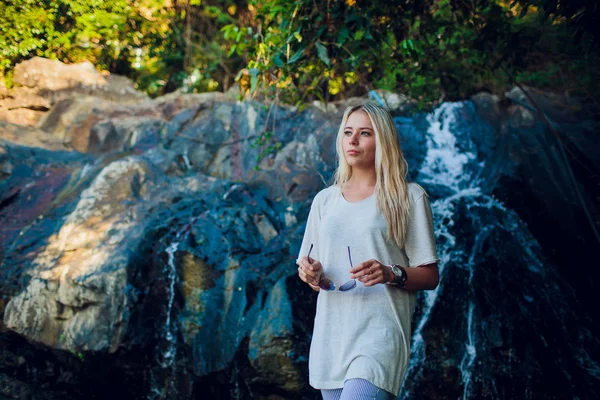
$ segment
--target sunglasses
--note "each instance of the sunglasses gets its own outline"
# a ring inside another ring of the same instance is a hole
[[[322,289],[328,291],[335,291],[336,287],[334,283],[330,279],[326,278],[321,278],[318,285]],[[351,290],[355,288],[357,284],[356,279],[353,279],[340,286],[338,290],[343,292]],[[353,269],[353,265],[351,259],[350,248],[348,245],[348,254],[350,266]],[[311,263],[310,254],[313,248],[313,244],[311,244],[307,257]]]

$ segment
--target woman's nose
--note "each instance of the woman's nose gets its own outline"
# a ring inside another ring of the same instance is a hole
[[[349,143],[352,144],[357,144],[358,142],[358,135],[355,133],[351,135],[349,139]]]

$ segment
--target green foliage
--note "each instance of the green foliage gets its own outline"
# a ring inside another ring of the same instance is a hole
[[[233,22],[235,13],[235,1],[228,0],[201,1],[197,0],[165,2],[160,0],[55,0],[4,0],[0,10],[0,76],[8,77],[16,64],[35,55],[71,63],[89,60],[100,69],[129,76],[135,80],[141,89],[152,95],[159,95],[183,86],[187,91],[224,89],[221,84],[231,81],[236,62],[228,59],[219,30],[222,25]]]
[[[120,52],[121,43],[130,40],[131,30],[128,30],[129,18],[133,16],[133,11],[126,0],[120,0],[108,2],[99,1],[55,0],[37,1],[5,0],[0,8],[0,42],[0,70],[10,69],[17,63],[35,55],[70,62],[76,62],[87,58],[103,67]]]
[[[501,94],[516,82],[524,82],[532,86],[553,87],[560,83],[570,86],[569,91],[594,93],[580,81],[597,86],[598,73],[590,68],[590,59],[597,60],[598,52],[590,27],[574,24],[574,19],[586,21],[597,12],[584,10],[582,1],[576,1],[577,7],[556,7],[557,2],[551,0],[498,1],[459,2],[448,0],[434,0],[430,2],[341,0],[324,2],[278,0],[262,1],[252,0],[249,4],[255,12],[250,24],[230,24],[222,29],[225,38],[234,41],[229,52],[245,59],[248,70],[252,72],[251,93],[260,87],[268,95],[298,104],[317,98],[326,101],[364,93],[372,88],[382,88],[404,93],[417,100],[419,108],[430,107],[441,100],[459,100],[481,90],[488,90]],[[572,40],[574,32],[578,33],[579,41]],[[568,59],[573,68],[565,68]]]
[[[257,162],[254,168],[257,172],[260,168],[259,165],[262,160],[270,154],[274,154],[281,148],[282,144],[274,138],[272,131],[264,131],[256,140],[251,143],[251,148],[259,148],[259,153],[256,160]]]
[[[541,88],[554,88],[564,92],[582,94],[592,99],[598,88],[599,37],[594,25],[600,15],[600,7],[590,7],[586,0],[559,2],[555,0],[479,0],[475,1],[433,0],[425,2],[406,0],[391,1],[379,0],[173,0],[168,2],[153,0],[4,0],[0,9],[0,71],[9,85],[15,64],[36,55],[68,62],[91,61],[99,68],[131,77],[141,89],[153,96],[179,89],[188,92],[226,90],[239,80],[242,97],[246,91],[301,106],[315,99],[327,101],[365,94],[368,90],[380,88],[402,93],[414,98],[420,108],[430,107],[440,101],[462,99],[479,90],[488,90],[500,94],[517,82]]]

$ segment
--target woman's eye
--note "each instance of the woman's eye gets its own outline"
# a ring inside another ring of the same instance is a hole
[[[363,132],[362,130],[361,135],[366,136],[370,135],[370,132],[364,131]]]
[[[347,136],[349,136],[353,133],[350,131],[346,131],[343,133]]]

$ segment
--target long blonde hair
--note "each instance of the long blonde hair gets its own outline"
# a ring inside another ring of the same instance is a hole
[[[376,145],[375,158],[376,180],[375,192],[379,211],[384,215],[388,224],[388,237],[394,241],[400,248],[404,248],[409,212],[409,201],[406,177],[408,170],[408,165],[401,149],[396,129],[391,116],[387,110],[375,104],[368,103],[361,105],[349,107],[345,110],[336,141],[336,150],[338,158],[338,167],[336,171],[334,185],[341,187],[352,177],[352,167],[346,162],[342,145],[346,123],[349,116],[356,111],[362,111],[366,113],[370,120],[375,133]]]

